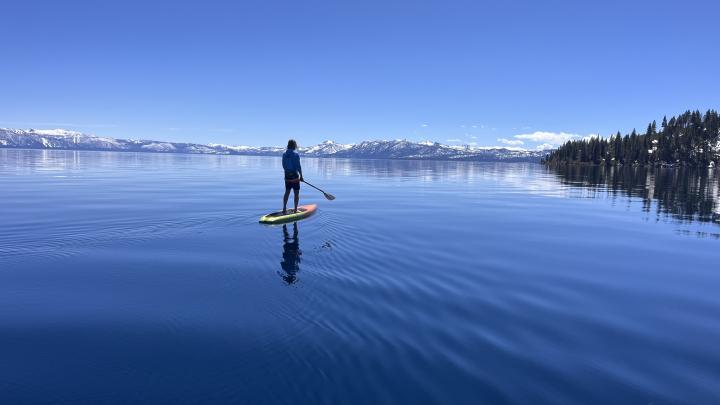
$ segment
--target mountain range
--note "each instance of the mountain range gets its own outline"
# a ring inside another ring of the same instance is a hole
[[[48,149],[172,153],[274,156],[281,154],[286,148],[270,146],[266,147],[236,146],[217,144],[203,144],[112,138],[59,129],[48,130],[0,128],[0,148]],[[405,140],[373,140],[352,144],[342,144],[331,141],[326,141],[314,146],[298,148],[298,152],[305,156],[322,157],[381,159],[415,159],[440,160],[539,162],[549,151],[535,151],[516,148],[460,146],[445,145],[432,141],[416,142]]]

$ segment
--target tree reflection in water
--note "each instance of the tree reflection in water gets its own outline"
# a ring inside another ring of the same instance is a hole
[[[561,167],[549,169],[556,175],[562,184],[575,187],[581,187],[591,192],[604,193],[639,198],[643,199],[643,211],[650,213],[655,211],[658,217],[667,215],[684,222],[713,222],[720,223],[720,209],[717,204],[720,194],[719,177],[716,173],[716,169],[678,168],[673,169],[644,167],[610,167],[584,166],[561,166]]]

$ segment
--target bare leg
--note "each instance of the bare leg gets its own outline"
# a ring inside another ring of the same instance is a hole
[[[294,190],[294,211],[297,212],[298,205],[299,201],[299,190]]]
[[[286,208],[290,192],[290,189],[286,189],[283,199],[283,211],[282,209],[283,215],[286,211]]]

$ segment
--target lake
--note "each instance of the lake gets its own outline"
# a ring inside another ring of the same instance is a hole
[[[258,225],[260,215],[280,208],[283,188],[280,158],[264,157],[23,150],[0,149],[0,403],[154,403],[182,404],[211,403],[459,403],[638,403],[720,403],[720,174],[715,170],[548,168],[534,164],[369,160],[303,159],[305,179],[338,197],[334,202],[303,185],[302,202],[319,204],[318,212],[307,220],[284,226]]]

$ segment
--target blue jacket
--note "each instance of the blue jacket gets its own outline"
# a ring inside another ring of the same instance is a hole
[[[289,149],[283,154],[282,161],[283,169],[289,172],[293,172],[302,173],[302,169],[301,167],[299,154],[295,150]]]

